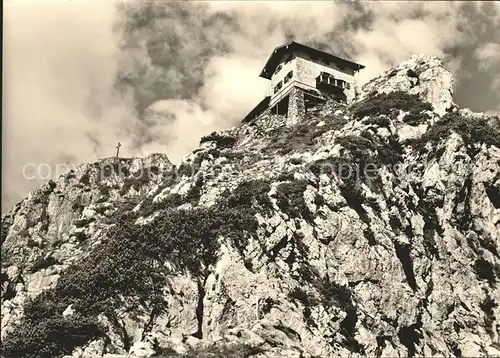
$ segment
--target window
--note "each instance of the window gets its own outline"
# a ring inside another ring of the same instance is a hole
[[[293,76],[293,70],[291,71],[286,75],[284,79],[284,83],[288,83],[291,79]]]
[[[321,75],[324,81],[328,83],[332,83],[330,81],[334,79],[332,75],[328,73],[324,72],[321,72]]]
[[[346,82],[345,84],[345,88],[350,89],[350,83]]]
[[[281,64],[279,64],[276,69],[274,73],[276,74],[277,73],[282,69],[283,65]]]
[[[274,91],[274,93],[277,93],[282,87],[283,83],[281,81],[275,86]]]

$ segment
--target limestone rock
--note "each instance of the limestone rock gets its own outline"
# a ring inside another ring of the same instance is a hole
[[[69,357],[229,356],[241,357],[414,356],[498,356],[500,331],[500,174],[500,148],[492,135],[500,126],[495,118],[455,107],[452,100],[452,78],[437,58],[418,55],[369,82],[355,101],[367,99],[372,92],[389,93],[400,90],[415,94],[434,105],[425,123],[409,126],[400,115],[355,119],[348,106],[330,101],[311,109],[296,126],[281,116],[265,113],[255,120],[216,134],[175,168],[164,154],[156,154],[143,158],[109,158],[86,164],[33,192],[2,218],[2,342],[22,333],[29,300],[46,297],[41,293],[77,292],[88,301],[64,296],[38,307],[57,324],[97,323],[100,334],[85,339],[59,355]],[[452,110],[463,121],[474,125],[474,140],[441,119]],[[376,163],[374,174],[356,170],[355,163]],[[124,290],[108,295],[108,286],[124,284]],[[97,293],[87,279],[92,276],[101,286]],[[133,290],[136,283],[149,285],[146,291]],[[118,230],[138,229],[133,238]],[[116,263],[116,278],[106,276]],[[85,262],[94,262],[96,266],[81,270]],[[176,232],[164,231],[175,222]],[[73,282],[63,281],[74,271]],[[95,291],[77,290],[91,285]]]
[[[441,60],[435,57],[421,54],[410,56],[410,59],[389,70],[386,71],[363,86],[362,91],[358,99],[364,98],[369,94],[375,91],[379,93],[387,93],[399,90],[407,92],[411,94],[417,94],[423,99],[432,104],[436,113],[442,115],[455,106],[452,99],[453,91],[453,78],[451,72],[445,68]]]

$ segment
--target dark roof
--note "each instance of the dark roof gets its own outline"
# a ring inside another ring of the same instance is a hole
[[[297,51],[301,51],[313,55],[317,56],[326,60],[327,61],[335,62],[346,67],[352,68],[356,70],[363,69],[365,66],[356,63],[345,59],[340,58],[329,53],[321,51],[305,45],[292,41],[283,45],[276,47],[266,63],[266,64],[260,74],[260,77],[270,79],[276,68],[285,54],[290,53]]]
[[[258,104],[243,118],[242,122],[248,122],[250,121],[259,115],[266,109],[267,109],[270,101],[270,96],[267,96]]]

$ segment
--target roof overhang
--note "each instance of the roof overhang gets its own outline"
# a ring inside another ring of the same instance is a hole
[[[282,59],[286,54],[300,51],[322,58],[327,61],[337,63],[345,67],[354,69],[355,72],[365,68],[363,65],[344,59],[338,57],[326,52],[321,51],[305,45],[292,41],[283,45],[276,47],[266,63],[259,76],[268,79],[270,79]]]

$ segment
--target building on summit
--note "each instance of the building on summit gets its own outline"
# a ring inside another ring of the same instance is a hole
[[[355,96],[355,82],[354,75],[366,66],[364,66],[293,41],[275,48],[259,76],[270,80],[270,88],[265,98],[244,118],[244,122],[249,121],[268,109],[274,114],[284,115],[288,117],[288,122],[295,123],[309,108],[330,98],[343,102],[347,102]]]

